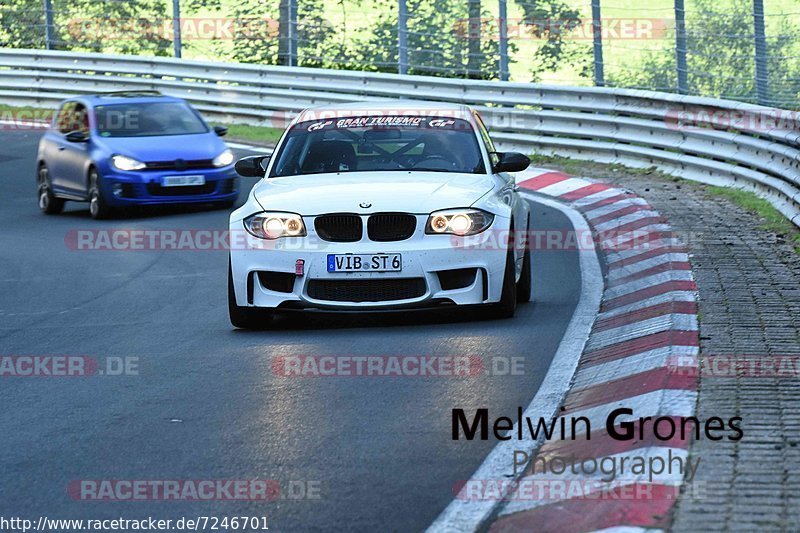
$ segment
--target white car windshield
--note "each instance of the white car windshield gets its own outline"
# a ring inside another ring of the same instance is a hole
[[[366,116],[301,122],[293,125],[281,147],[272,170],[271,177],[277,177],[310,174],[376,171],[423,171],[469,173],[486,173],[474,128],[468,121],[452,118],[404,116]]]

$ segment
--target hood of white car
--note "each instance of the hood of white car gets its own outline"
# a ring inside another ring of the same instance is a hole
[[[393,211],[426,214],[439,209],[469,207],[493,188],[494,182],[491,175],[435,172],[405,171],[387,172],[364,172],[319,174],[265,179],[257,184],[254,191],[255,197],[264,210],[292,212],[307,216],[336,212],[346,212],[363,213]]]

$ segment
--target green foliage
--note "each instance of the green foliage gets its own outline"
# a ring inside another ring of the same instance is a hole
[[[748,2],[738,2],[725,6],[724,12],[719,11],[714,0],[696,0],[693,12],[686,16],[687,41],[688,84],[690,93],[706,96],[751,101],[756,100],[754,45],[752,4]],[[781,19],[776,33],[781,37],[768,39],[768,46],[771,99],[778,105],[795,105],[800,91],[800,63],[792,50],[800,39],[800,31],[786,19]],[[651,88],[673,91],[677,88],[676,62],[674,48],[670,47],[665,50],[646,54],[640,63],[624,71],[607,76],[610,85]]]
[[[45,47],[44,28],[45,21],[41,1],[35,0],[5,0],[0,9],[0,43],[3,47],[24,48],[41,48]]]
[[[52,0],[54,49],[116,53],[165,55],[171,48],[170,35],[164,29],[169,20],[162,0],[136,0],[128,2],[109,0]],[[24,48],[41,48],[45,47],[43,2],[39,0],[5,0],[5,4],[0,12],[0,40],[5,46]]]
[[[296,63],[302,66],[396,72],[398,68],[397,0],[298,0]],[[409,73],[491,79],[499,77],[499,32],[496,2],[487,0],[407,0],[409,17],[407,34]],[[167,0],[53,0],[55,49],[151,55],[172,55],[171,2]],[[181,0],[181,16],[211,16],[234,20],[233,38],[201,43],[185,36],[184,43],[187,58],[196,52],[205,57],[264,64],[283,64],[287,63],[288,27],[286,16],[286,0]],[[543,73],[568,67],[585,73],[591,65],[584,52],[579,54],[574,41],[563,35],[579,23],[577,11],[567,7],[563,0],[516,0],[524,13],[523,27],[534,28],[539,44],[525,62],[534,81]],[[8,47],[44,48],[44,19],[41,0],[5,0],[0,15],[0,43]],[[508,42],[511,58],[518,49],[513,39]],[[350,27],[354,14],[358,20],[357,25]]]
[[[278,48],[278,2],[265,2],[261,0],[241,0],[235,4],[232,13],[232,17],[237,20],[237,30],[234,35],[233,48],[233,60],[249,63],[277,64]]]
[[[243,30],[235,33],[233,45],[233,58],[238,61],[249,63],[274,64],[282,63],[280,55],[282,51],[281,43],[286,44],[286,26],[280,25],[280,15],[279,2],[265,2],[261,0],[241,0],[233,7],[233,15]],[[317,67],[325,66],[325,57],[330,51],[335,30],[323,17],[323,0],[298,0],[297,29],[298,46],[297,55],[298,66]]]
[[[497,78],[499,71],[498,32],[496,22],[487,10],[481,8],[479,21],[469,17],[468,3],[462,0],[409,0],[407,4],[409,16],[407,25],[408,73],[415,74],[455,77]],[[372,34],[365,38],[357,39],[349,46],[340,47],[340,62],[343,66],[383,71],[396,72],[399,59],[397,10],[394,2],[388,1],[385,9],[380,9]],[[473,54],[468,52],[472,43]],[[510,51],[515,46],[510,43]]]
[[[587,53],[587,48],[568,35],[581,23],[580,13],[559,0],[517,0],[518,5],[523,9],[524,15],[521,26],[528,29],[531,35],[541,40],[542,44],[536,50],[531,62],[530,71],[533,81],[538,81],[543,73],[557,70],[566,67],[578,71],[582,77],[590,78],[592,74],[592,66],[591,55]]]
[[[180,6],[181,13],[195,13],[199,11],[207,9],[210,10],[218,10],[222,8],[220,0],[182,0]]]

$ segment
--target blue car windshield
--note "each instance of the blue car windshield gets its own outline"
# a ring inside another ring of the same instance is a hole
[[[179,102],[146,102],[142,103],[125,103],[95,106],[95,113],[97,124],[97,132],[102,137],[133,137],[199,134],[209,132],[208,128],[199,115],[186,104]]]
[[[469,121],[453,118],[406,116],[365,116],[300,122],[291,127],[277,155],[270,177],[277,177],[312,174],[375,171],[413,171],[476,173],[486,173],[475,131]]]

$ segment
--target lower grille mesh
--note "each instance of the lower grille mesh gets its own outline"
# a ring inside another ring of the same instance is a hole
[[[204,195],[213,193],[217,186],[217,182],[213,181],[200,185],[186,186],[168,187],[164,187],[160,184],[151,182],[146,185],[148,193],[153,196],[179,196],[200,195]]]
[[[426,284],[423,278],[390,279],[336,280],[310,280],[308,284],[308,295],[313,299],[325,301],[350,302],[376,302],[402,300],[422,297],[426,291]]]

